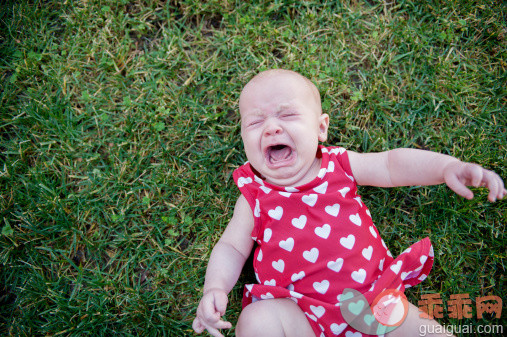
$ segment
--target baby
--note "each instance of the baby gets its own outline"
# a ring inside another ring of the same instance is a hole
[[[221,319],[228,303],[227,296],[239,278],[243,266],[255,245],[254,268],[258,283],[245,286],[243,308],[236,327],[236,336],[367,336],[354,328],[343,316],[341,309],[347,288],[357,291],[371,304],[385,289],[401,292],[406,288],[418,284],[428,275],[433,263],[433,250],[428,237],[415,243],[396,258],[391,255],[372,221],[369,211],[357,193],[357,184],[384,187],[445,184],[459,195],[471,200],[473,193],[466,186],[486,186],[489,190],[488,199],[492,202],[507,195],[502,179],[498,175],[475,164],[462,162],[453,157],[428,151],[409,149],[399,149],[378,153],[361,154],[338,147],[323,147],[319,142],[326,142],[330,116],[322,112],[319,92],[312,82],[300,74],[285,70],[268,70],[257,75],[245,86],[240,96],[241,134],[248,162],[235,171],[233,177],[241,192],[231,220],[211,254],[207,270],[203,293],[193,325],[195,332],[202,333],[205,329],[213,336],[222,336],[219,329],[230,329],[232,324]],[[420,325],[439,324],[434,321],[422,318],[417,307],[408,303],[408,308],[401,306],[404,321],[396,329],[384,330],[388,336],[409,336],[418,334]],[[398,305],[389,315],[395,317],[400,309]]]

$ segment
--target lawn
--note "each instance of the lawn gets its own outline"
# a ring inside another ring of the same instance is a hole
[[[79,336],[85,334],[101,336],[192,336],[191,324],[199,300],[209,253],[227,224],[239,192],[232,180],[232,171],[247,159],[242,151],[237,100],[242,87],[256,72],[271,68],[288,68],[304,74],[319,87],[325,111],[332,116],[328,145],[339,145],[359,152],[382,151],[402,146],[437,151],[480,164],[507,178],[507,42],[507,9],[501,1],[401,1],[245,1],[73,0],[7,1],[0,3],[0,336]],[[476,297],[495,295],[505,300],[505,225],[507,202],[489,203],[485,190],[475,189],[476,198],[468,202],[443,186],[384,189],[361,187],[360,192],[393,256],[427,235],[435,247],[435,265],[428,279],[406,293],[415,305],[423,294],[440,293],[445,307],[453,294],[470,294],[474,318],[451,318],[447,307],[440,322],[456,326],[505,325],[505,318],[476,318]],[[243,288],[239,283],[231,294],[226,319],[236,322]],[[251,269],[246,268],[240,283],[253,281]]]

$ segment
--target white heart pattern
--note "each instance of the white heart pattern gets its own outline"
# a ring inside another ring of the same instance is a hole
[[[339,258],[335,261],[330,261],[327,263],[327,267],[330,269],[335,272],[339,272],[341,269],[343,265],[344,260],[341,258]]]
[[[319,171],[318,175],[316,176],[322,179],[325,176],[326,172],[326,168],[321,168]]]
[[[350,250],[351,249],[352,249],[355,243],[355,236],[352,234],[351,234],[346,237],[342,237],[340,240],[340,244],[344,247]]]
[[[377,238],[377,234],[374,227],[372,226],[369,227],[370,232],[374,238]]]
[[[312,311],[315,315],[316,317],[320,318],[324,315],[325,311],[325,308],[322,306],[316,306],[310,305],[311,312]]]
[[[361,226],[362,222],[361,218],[360,218],[359,214],[349,215],[349,220],[353,223],[358,226]]]
[[[327,172],[334,172],[335,168],[335,165],[333,161],[330,161],[328,165]]]
[[[325,194],[327,190],[328,184],[327,180],[326,182],[325,182],[318,186],[314,188],[314,191],[321,194]]]
[[[283,273],[285,267],[285,263],[284,261],[280,259],[280,260],[272,262],[272,267],[276,270],[281,273]]]
[[[265,300],[266,299],[274,299],[274,297],[271,293],[267,292],[269,293],[263,294],[261,295],[261,299]]]
[[[335,217],[339,214],[340,208],[340,204],[335,204],[331,206],[326,206],[325,208],[325,212]]]
[[[306,224],[307,218],[305,215],[302,215],[298,218],[293,218],[291,223],[292,223],[293,226],[299,229],[303,229],[304,228]]]
[[[328,289],[330,284],[328,280],[324,280],[320,282],[314,282],[313,284],[313,288],[318,292],[321,294],[325,294],[326,293]]]
[[[272,286],[276,286],[276,281],[275,279],[272,279],[268,281],[267,279],[264,283],[264,285]]]
[[[260,217],[260,204],[258,199],[256,199],[256,203],[254,211],[254,216],[256,217]]]
[[[370,261],[373,252],[373,248],[374,247],[370,246],[369,247],[362,250],[362,254],[365,259],[369,261]]]
[[[270,239],[272,235],[272,230],[270,228],[266,228],[268,229],[265,229],[264,233],[264,237],[263,238],[264,242],[269,242]]]
[[[395,264],[390,266],[390,269],[396,274],[398,274],[400,270],[403,263],[401,260],[399,261]]]
[[[283,240],[279,242],[279,246],[283,249],[289,252],[290,252],[293,250],[294,246],[294,239],[291,237],[286,240]]]
[[[278,220],[280,220],[283,214],[283,208],[280,206],[275,207],[277,208],[268,211],[268,215],[272,218]]]
[[[345,198],[346,194],[350,191],[350,188],[349,187],[345,187],[339,190],[339,191],[343,198]]]
[[[304,259],[312,263],[314,263],[317,261],[319,253],[319,251],[317,248],[313,248],[309,251],[304,251],[303,254]]]
[[[237,183],[238,187],[240,188],[247,184],[252,183],[252,179],[249,177],[239,177]]]
[[[317,194],[312,194],[308,195],[304,195],[302,198],[302,200],[303,202],[311,207],[313,207],[316,203],[318,198]]]
[[[332,332],[336,335],[340,335],[345,329],[348,325],[345,323],[338,324],[336,323],[332,323],[330,327]]]
[[[357,282],[361,284],[363,284],[366,278],[366,271],[362,268],[357,271],[353,271],[351,275],[352,279]]]
[[[299,273],[294,273],[291,277],[291,281],[294,282],[295,282],[304,278],[305,276],[305,275],[304,271],[300,271]]]
[[[262,249],[259,249],[259,252],[257,256],[257,259],[260,263],[262,260],[263,256]]]
[[[324,239],[326,239],[328,238],[331,231],[331,228],[329,224],[325,224],[321,227],[316,227],[315,230],[314,229],[316,235]]]
[[[261,186],[259,187],[264,193],[269,194],[271,191],[271,189],[265,186]]]

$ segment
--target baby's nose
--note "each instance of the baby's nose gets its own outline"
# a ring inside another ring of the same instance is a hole
[[[264,133],[267,135],[272,135],[279,134],[283,132],[283,128],[277,120],[272,118],[270,118],[266,121],[265,126]]]

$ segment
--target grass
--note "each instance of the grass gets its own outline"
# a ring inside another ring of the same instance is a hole
[[[231,215],[238,192],[231,178],[233,170],[245,161],[239,131],[237,100],[242,86],[259,70],[281,67],[299,71],[319,85],[325,110],[332,115],[329,144],[344,146],[357,151],[380,151],[402,146],[434,150],[481,164],[507,178],[506,49],[506,7],[500,2],[478,1],[251,1],[160,1],[156,0],[10,1],[0,3],[0,222],[0,334],[9,336],[110,335],[192,335],[191,324],[200,296],[208,255]],[[434,269],[428,279],[406,293],[415,304],[424,293],[439,292],[446,303],[452,294],[469,293],[474,304],[477,296],[495,295],[505,299],[505,226],[506,202],[488,203],[485,192],[479,189],[471,202],[456,196],[443,185],[429,188],[360,189],[386,242],[395,255],[420,238],[430,236],[436,252]],[[505,324],[505,318],[478,318],[474,318],[459,320],[445,316],[441,322],[454,325]],[[241,283],[232,292],[226,317],[234,322],[240,310]],[[246,271],[240,281],[252,280],[252,274]]]

